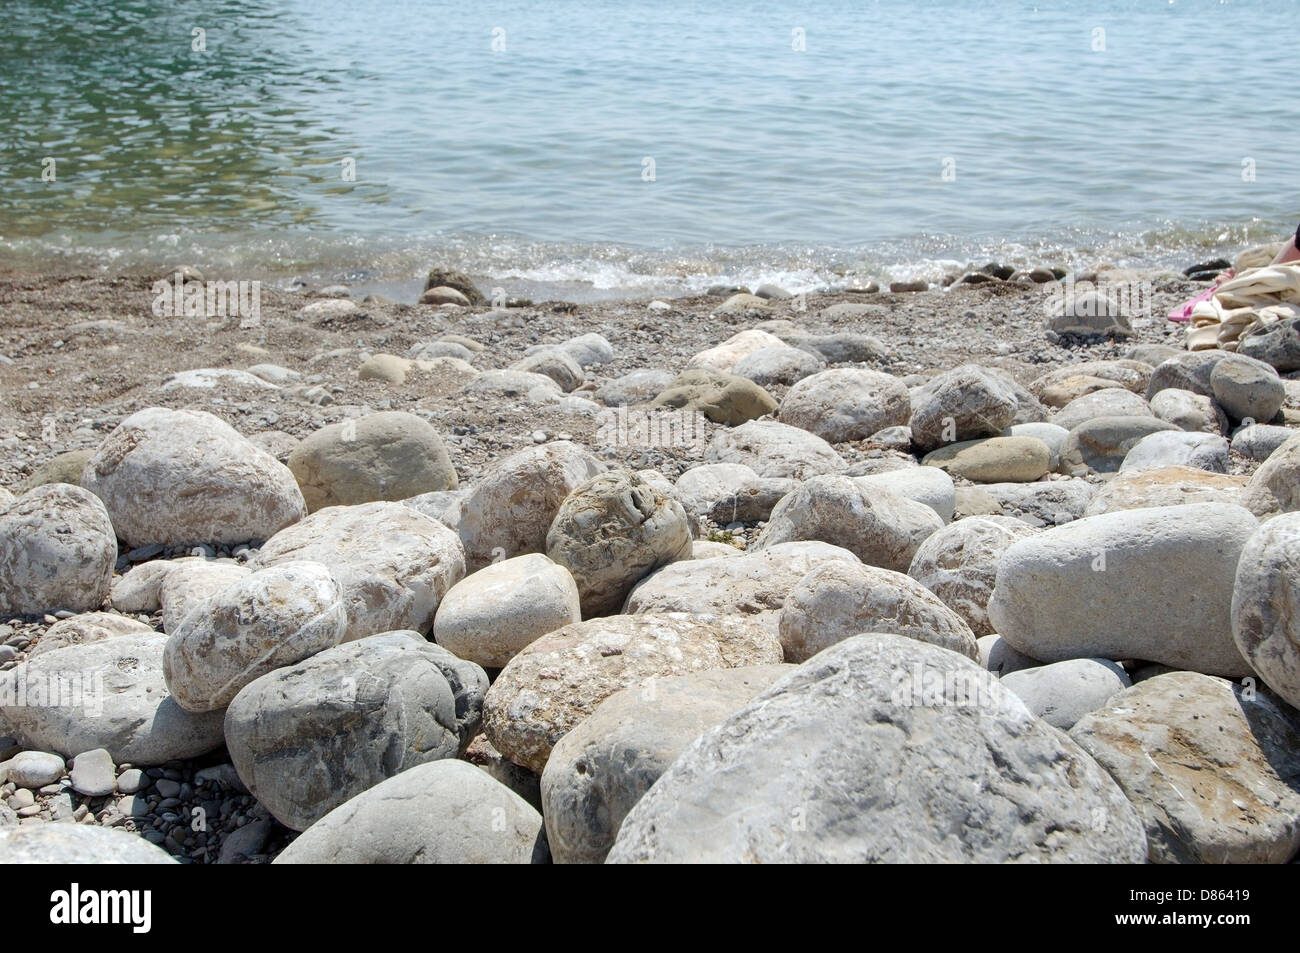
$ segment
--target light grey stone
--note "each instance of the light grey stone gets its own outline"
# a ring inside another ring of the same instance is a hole
[[[163,673],[163,654],[169,637],[159,632],[135,634],[49,651],[0,675],[0,723],[29,747],[53,751],[68,757],[97,748],[106,748],[115,762],[149,766],[202,755],[222,745],[221,712],[196,714],[185,711],[170,697]]]
[[[490,565],[466,577],[449,590],[439,605],[433,630],[436,641],[459,657],[472,661],[486,668],[500,668],[531,642],[543,635],[581,619],[579,590],[571,573],[542,554],[527,554]]]
[[[846,461],[824,440],[800,428],[772,420],[753,420],[736,427],[719,431],[705,450],[705,461],[709,463],[737,463],[747,465],[762,477],[805,479],[822,474],[837,473],[845,469]]]
[[[1015,693],[1032,713],[1056,728],[1067,731],[1082,717],[1105,706],[1114,695],[1131,685],[1130,680],[1122,668],[1113,662],[1103,659],[1073,659],[1003,674],[1002,684]]]
[[[444,760],[416,766],[378,784],[334,809],[306,830],[275,859],[275,864],[514,864],[545,863],[548,858],[541,815],[522,798],[478,768],[462,761]]]
[[[260,570],[299,561],[317,562],[327,567],[339,587],[347,618],[346,642],[384,631],[411,629],[424,633],[430,632],[441,597],[465,574],[466,557],[457,532],[401,503],[376,502],[346,507],[327,507],[266,541],[253,563]]]
[[[116,540],[107,510],[95,496],[80,487],[57,483],[36,487],[0,510],[0,616],[33,615],[62,610],[81,612],[98,609],[108,594],[117,552]]]
[[[777,505],[756,544],[758,550],[797,540],[818,540],[848,549],[865,563],[905,572],[919,544],[944,524],[931,508],[877,486],[864,486],[847,476],[816,476],[805,481]]]
[[[1227,439],[1216,434],[1181,431],[1164,431],[1150,434],[1136,442],[1125,456],[1119,472],[1174,466],[1185,466],[1217,473],[1226,473],[1228,468],[1228,455],[1229,445]]]
[[[1235,642],[1244,657],[1269,686],[1294,707],[1300,708],[1300,571],[1300,513],[1287,513],[1265,521],[1246,543],[1238,563],[1232,602],[1232,623]]]
[[[61,823],[39,823],[34,825],[0,829],[0,864],[69,865],[100,864],[174,864],[175,860],[162,849],[139,837],[123,831],[83,824]]]
[[[842,368],[823,371],[801,380],[792,387],[781,404],[779,414],[781,422],[809,431],[832,443],[865,439],[883,428],[906,425],[911,414],[911,405],[906,387],[891,375],[876,371],[856,368]]]
[[[1013,647],[1047,663],[1074,658],[1140,659],[1231,677],[1250,674],[1250,668],[1233,642],[1230,610],[1237,560],[1258,523],[1247,509],[1231,504],[1203,503],[1108,513],[1079,520],[1015,542],[1001,557],[987,613],[996,631]],[[1177,597],[1153,603],[1153,593],[1177,593]]]
[[[887,569],[834,561],[817,567],[804,576],[785,599],[778,625],[786,662],[800,663],[852,635],[885,631],[943,647],[974,660],[979,658],[975,637],[964,619],[913,578]]]
[[[691,744],[625,818],[608,862],[980,862],[1029,861],[1140,862],[1146,855],[1145,838],[1136,814],[1113,781],[1070,740],[1031,715],[1020,700],[972,661],[935,646],[888,634],[853,637],[812,658]],[[979,703],[961,703],[968,694]]]

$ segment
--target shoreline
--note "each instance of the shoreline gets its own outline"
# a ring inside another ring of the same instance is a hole
[[[571,440],[613,467],[659,471],[670,483],[705,460],[704,446],[727,426],[703,419],[689,441],[651,440],[647,446],[609,431],[609,414],[582,409],[604,387],[632,372],[660,369],[671,378],[694,356],[747,329],[762,327],[783,333],[871,335],[881,346],[870,361],[830,363],[830,367],[871,367],[915,385],[925,376],[970,363],[1000,369],[1025,386],[1053,369],[1088,361],[1121,359],[1135,347],[1182,347],[1184,328],[1163,318],[1169,308],[1206,287],[1173,271],[1084,274],[1079,279],[1139,281],[1150,287],[1149,314],[1135,318],[1131,337],[1050,342],[1043,327],[1052,285],[993,280],[917,292],[846,292],[768,299],[762,310],[717,312],[733,289],[714,295],[585,303],[538,301],[521,308],[438,307],[405,301],[341,298],[337,290],[319,288],[293,293],[264,287],[254,327],[231,317],[160,317],[153,311],[155,275],[59,276],[0,273],[0,488],[19,494],[29,478],[73,452],[92,450],[128,415],[148,406],[208,410],[284,462],[298,441],[328,425],[385,410],[409,411],[429,421],[444,438],[461,487],[476,485],[496,461],[530,446]],[[76,800],[101,824],[136,832],[188,862],[213,862],[230,841],[226,859],[267,863],[294,837],[232,779],[224,750],[149,768],[136,793]],[[420,343],[451,335],[483,346],[471,358],[476,372],[508,368],[535,345],[557,344],[588,332],[598,333],[613,346],[613,360],[593,368],[569,399],[536,403],[521,395],[466,395],[459,376],[410,368],[405,381],[360,378],[360,368],[382,353],[408,359]],[[834,443],[853,474],[883,473],[916,461],[908,454],[866,439]],[[0,672],[23,663],[57,617],[0,618],[9,656]],[[697,543],[753,547],[764,521],[720,523],[701,516]],[[483,742],[463,756],[527,794],[536,780]],[[186,809],[216,804],[223,822],[200,845],[180,835]],[[149,560],[187,555],[193,547],[153,547],[133,552],[124,547],[118,553],[118,573]],[[987,512],[979,486],[959,478],[958,517]],[[41,793],[34,816],[54,819],[60,794]],[[248,547],[211,546],[208,558],[247,559]],[[1247,477],[1259,464],[1233,454],[1230,474]],[[162,630],[162,612],[127,613],[150,628]],[[1300,389],[1291,391],[1287,411],[1300,424]],[[783,400],[790,386],[766,385],[773,399]],[[218,369],[232,374],[183,375],[199,369]],[[269,380],[247,370],[270,365]]]

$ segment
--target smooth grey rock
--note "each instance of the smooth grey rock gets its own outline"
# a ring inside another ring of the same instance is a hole
[[[1233,677],[1250,674],[1250,668],[1232,641],[1230,610],[1237,559],[1258,524],[1248,510],[1234,504],[1204,503],[1114,512],[1085,518],[1016,542],[1002,555],[987,613],[996,631],[1013,647],[1047,663],[1075,658],[1144,659],[1182,668]],[[1153,593],[1177,593],[1177,598],[1153,603]]]
[[[9,781],[18,787],[35,790],[58,781],[66,774],[66,766],[63,758],[56,754],[43,751],[27,750],[15,755],[7,764]]]
[[[1161,468],[1171,466],[1183,466],[1219,473],[1227,473],[1229,445],[1227,439],[1216,434],[1181,431],[1166,431],[1149,434],[1135,443],[1125,456],[1119,472],[1140,469]]]
[[[1296,433],[1274,451],[1255,472],[1250,478],[1243,493],[1242,503],[1260,518],[1300,509],[1300,433]]]
[[[87,797],[99,797],[112,794],[116,786],[116,769],[111,756],[107,750],[99,748],[77,754],[74,758],[70,778],[71,784],[74,790]]]
[[[1004,379],[977,365],[968,364],[940,374],[911,394],[912,412],[909,423],[916,446],[926,452],[946,443],[995,436],[1014,422],[1019,403],[1013,387]]]
[[[552,380],[563,391],[567,393],[573,391],[585,381],[585,374],[582,367],[568,352],[556,347],[547,347],[533,353],[512,365],[511,370],[520,372],[544,375]]]
[[[818,541],[798,541],[773,546],[763,550],[732,551],[726,555],[680,561],[669,564],[639,583],[630,594],[624,608],[626,614],[684,613],[726,617],[733,616],[750,618],[777,634],[779,626],[779,613],[789,593],[804,575],[816,566],[829,561],[858,562],[857,556],[845,549]]]
[[[1107,388],[1083,395],[1072,400],[1053,415],[1051,422],[1068,431],[1079,425],[1100,417],[1154,416],[1152,410],[1143,397],[1122,388]]]
[[[530,447],[494,464],[460,505],[457,528],[465,550],[466,570],[473,572],[494,561],[532,552],[545,552],[547,533],[561,504],[573,489],[591,477],[605,471],[606,467],[586,450],[569,441],[555,441],[540,446]]]
[[[1173,424],[1184,431],[1223,434],[1229,429],[1227,415],[1211,398],[1186,390],[1175,388],[1166,388],[1153,396],[1150,402],[1150,408],[1157,418]]]
[[[792,387],[780,405],[779,417],[782,422],[804,429],[832,443],[865,439],[883,428],[906,425],[912,412],[907,388],[896,378],[882,372],[856,368],[842,368],[823,371],[801,380]]]
[[[1074,474],[1087,471],[1112,472],[1119,470],[1128,452],[1143,438],[1160,431],[1183,432],[1173,425],[1151,416],[1096,417],[1073,428],[1062,449],[1060,467],[1062,471]]]
[[[452,759],[418,765],[378,784],[331,811],[305,831],[273,861],[277,864],[512,864],[545,863],[548,858],[541,815],[515,793],[473,765]]]
[[[158,589],[164,631],[172,632],[188,612],[211,596],[215,595],[234,583],[248,576],[251,571],[248,567],[232,561],[196,560],[176,564],[163,578]]]
[[[433,629],[436,641],[459,657],[489,668],[502,668],[512,657],[538,637],[581,619],[579,590],[571,573],[542,554],[527,554],[487,566],[462,580],[450,589],[439,605]]]
[[[98,748],[106,749],[115,762],[148,766],[202,755],[222,745],[221,712],[193,714],[184,710],[170,697],[163,674],[163,654],[169,637],[159,632],[135,634],[49,651],[0,675],[0,723],[29,747],[56,752],[67,757]]]
[[[1264,461],[1285,442],[1297,434],[1296,430],[1289,427],[1259,424],[1239,428],[1232,436],[1231,450],[1252,460]]]
[[[1068,435],[1067,429],[1054,423],[1042,422],[1031,422],[1027,423],[1014,424],[1003,431],[1002,436],[1015,437],[1030,437],[1040,440],[1048,447],[1050,456],[1049,463],[1050,469],[1055,470],[1059,467],[1061,453]]]
[[[846,461],[824,440],[800,428],[772,420],[753,420],[736,427],[719,431],[705,450],[705,461],[709,463],[737,463],[747,465],[760,476],[801,479],[823,474],[836,473],[845,469]]]
[[[1140,862],[1147,853],[1139,818],[1113,781],[1070,740],[1031,715],[1020,700],[972,661],[935,646],[888,634],[852,637],[809,660],[689,746],[626,817],[607,862],[968,862],[1037,861]]]
[[[1186,352],[1165,361],[1155,367],[1146,389],[1146,396],[1150,401],[1161,389],[1172,388],[1186,390],[1209,397],[1214,397],[1211,381],[1213,370],[1218,363],[1228,356],[1228,352],[1216,350]]]
[[[596,390],[594,395],[597,400],[611,407],[626,405],[630,406],[651,401],[670,385],[675,375],[667,370],[653,369],[644,369],[631,372],[603,384]]]
[[[910,500],[930,506],[945,524],[953,519],[955,508],[956,490],[951,476],[940,468],[917,466],[853,477],[855,482],[866,488],[882,488]]]
[[[309,513],[331,506],[360,504],[379,500],[397,501],[423,493],[458,488],[458,478],[440,434],[426,420],[409,412],[385,411],[327,426],[304,438],[289,456],[288,465],[301,488]]]
[[[1238,353],[1269,364],[1282,373],[1300,371],[1300,317],[1291,317],[1261,329],[1242,338],[1238,344]]]
[[[1067,731],[1083,716],[1106,705],[1115,694],[1130,686],[1130,680],[1122,668],[1113,662],[1103,659],[1073,659],[1007,673],[1002,676],[1002,684],[1015,693],[1032,713],[1056,728]]]
[[[482,669],[409,632],[391,632],[327,649],[293,666],[273,671],[246,685],[232,701],[225,715],[225,735],[233,763],[246,787],[282,824],[301,831],[346,801],[387,778],[427,761],[457,757],[479,728],[488,679]]]
[[[732,370],[735,375],[750,380],[763,387],[779,384],[791,385],[825,369],[826,361],[817,353],[799,348],[787,346],[774,347],[764,347],[750,353],[736,364]]]
[[[1210,380],[1214,398],[1234,421],[1269,422],[1283,406],[1286,394],[1284,385],[1276,370],[1268,364],[1239,354],[1232,354],[1214,365]]]
[[[1010,646],[998,635],[992,634],[979,638],[980,661],[984,668],[998,677],[1002,677],[1009,673],[1037,667],[1043,665],[1040,661],[1023,654]]]
[[[125,832],[91,825],[67,823],[40,823],[14,828],[0,828],[0,862],[7,865],[32,864],[42,865],[127,864],[172,864],[177,862],[162,849],[137,836]]]
[[[1265,521],[1246,543],[1238,563],[1232,601],[1232,623],[1235,642],[1244,657],[1269,686],[1294,707],[1300,708],[1300,571],[1300,513],[1287,513]]]

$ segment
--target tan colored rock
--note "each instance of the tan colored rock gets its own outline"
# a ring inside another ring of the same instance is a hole
[[[994,483],[1005,482],[1033,482],[1048,474],[1051,464],[1051,451],[1043,441],[1033,437],[1009,436],[982,439],[949,444],[927,454],[922,461],[923,465],[941,468],[952,475],[963,477],[974,482]]]
[[[1086,507],[1083,515],[1092,516],[1115,511],[1208,502],[1241,503],[1247,477],[1216,473],[1188,466],[1169,466],[1158,468],[1122,471],[1098,490]]]
[[[1300,848],[1300,794],[1293,779],[1300,773],[1300,725],[1295,712],[1261,692],[1248,693],[1227,680],[1191,672],[1176,672],[1148,679],[1114,697],[1104,709],[1084,716],[1069,733],[1118,782],[1144,823],[1152,863],[1287,863]]]
[[[660,567],[676,560],[690,558],[692,534],[687,516],[680,502],[659,492],[637,475],[623,471],[601,473],[575,488],[561,505],[545,538],[548,557],[571,572],[580,594],[583,617],[589,617],[617,612],[636,583]]]
[[[408,412],[387,411],[327,426],[306,437],[290,454],[288,466],[297,480],[310,513],[329,506],[362,504],[379,500],[397,501],[424,493],[458,488],[458,477],[439,433],[424,419]]]
[[[786,599],[780,615],[780,634],[786,662],[800,663],[850,636],[874,632],[886,632],[937,645],[978,661],[979,655],[975,637],[966,622],[920,583],[900,573],[871,566],[834,561],[813,569],[799,581]]]
[[[541,773],[556,742],[586,718],[612,693],[630,686],[653,685],[654,679],[714,669],[781,662],[780,643],[768,630],[747,620],[725,618],[706,621],[678,615],[615,616],[575,623],[540,638],[513,658],[489,689],[484,707],[484,730],[492,744],[514,762]]]

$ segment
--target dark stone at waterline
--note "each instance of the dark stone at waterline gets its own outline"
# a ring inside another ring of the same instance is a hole
[[[469,301],[471,305],[480,305],[486,303],[486,299],[482,293],[464,273],[453,269],[433,268],[427,274],[424,292],[437,287],[449,287],[461,292]]]
[[[1192,265],[1184,269],[1182,273],[1186,276],[1191,277],[1195,277],[1198,273],[1209,272],[1215,275],[1231,267],[1231,263],[1225,259],[1221,258],[1218,258]]]

